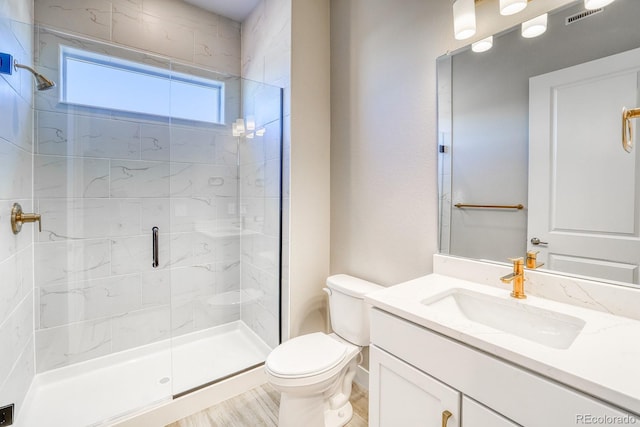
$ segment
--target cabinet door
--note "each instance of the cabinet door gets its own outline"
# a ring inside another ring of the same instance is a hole
[[[431,427],[435,426],[460,427],[460,393],[399,359],[372,345],[370,349],[370,388],[369,421],[371,427]],[[446,415],[447,411],[452,415],[444,422]]]
[[[466,396],[463,396],[462,401],[462,412],[463,414],[462,427],[485,427],[489,426],[494,427],[519,427],[519,425],[513,422]]]

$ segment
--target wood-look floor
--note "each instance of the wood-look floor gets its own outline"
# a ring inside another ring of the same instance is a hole
[[[275,390],[268,384],[264,384],[247,392],[171,424],[167,427],[241,427],[277,427],[280,393]],[[345,426],[352,427],[366,427],[368,423],[368,393],[354,384],[351,399],[354,412],[353,419]]]

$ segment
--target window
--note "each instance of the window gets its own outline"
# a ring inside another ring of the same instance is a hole
[[[61,46],[61,81],[60,102],[68,104],[175,118],[220,124],[224,123],[224,83],[134,62],[67,47]]]

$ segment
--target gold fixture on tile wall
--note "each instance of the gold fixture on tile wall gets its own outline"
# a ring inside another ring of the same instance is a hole
[[[39,226],[39,232],[43,231],[42,230],[41,223],[41,215],[34,213],[24,213],[20,204],[14,202],[11,212],[11,220],[12,230],[14,234],[18,234],[21,230],[23,223],[29,223],[37,221]]]

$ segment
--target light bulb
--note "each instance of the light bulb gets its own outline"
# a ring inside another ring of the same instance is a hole
[[[536,37],[544,33],[547,28],[547,24],[548,16],[545,12],[545,14],[539,16],[528,21],[522,23],[522,36],[525,38],[531,38]]]
[[[615,0],[585,0],[584,3],[585,8],[591,10],[601,8],[606,6],[612,3]]]
[[[517,13],[525,9],[527,5],[527,0],[500,0],[500,14],[504,16],[512,15]]]
[[[486,38],[472,44],[472,51],[478,53],[487,51],[492,48],[493,44],[493,36],[490,36]]]
[[[255,127],[256,125],[254,116],[247,116],[246,119],[246,129],[250,131],[255,130]]]
[[[455,0],[453,4],[454,28],[454,34],[456,39],[461,40],[471,37],[475,34],[476,30],[475,4],[474,0]]]
[[[240,118],[235,121],[237,127],[237,131],[241,134],[243,134],[245,131],[245,127],[244,120]]]

